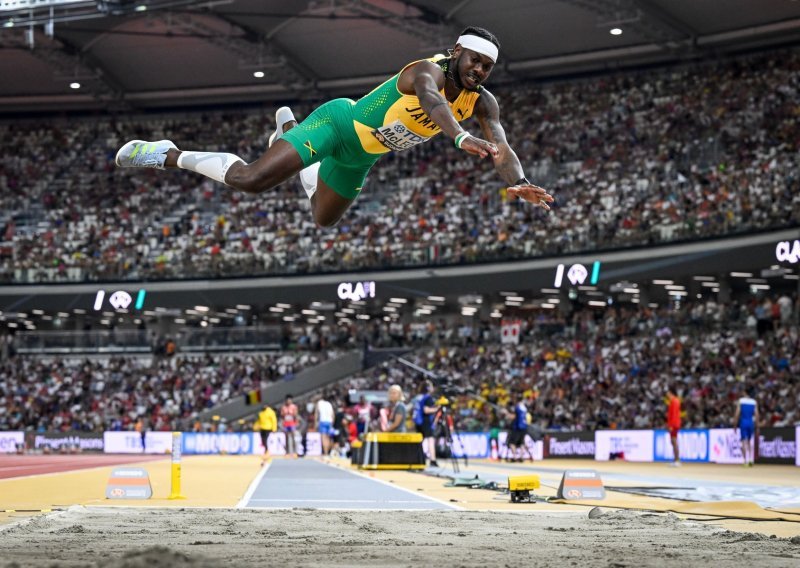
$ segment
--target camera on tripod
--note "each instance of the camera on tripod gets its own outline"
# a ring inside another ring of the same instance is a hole
[[[465,394],[466,390],[462,387],[457,386],[451,377],[442,375],[437,375],[432,381],[436,389],[441,395],[439,400],[446,399],[446,405],[450,405],[450,399],[454,398],[460,395]]]

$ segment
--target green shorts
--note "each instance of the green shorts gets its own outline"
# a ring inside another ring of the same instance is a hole
[[[321,160],[319,175],[323,182],[329,186],[339,195],[349,200],[355,200],[360,192],[368,172],[382,154],[370,154],[365,152],[353,126],[353,107],[355,103],[351,99],[340,98],[327,102],[313,111],[307,118],[292,129],[280,136],[294,147],[301,157],[306,167]]]

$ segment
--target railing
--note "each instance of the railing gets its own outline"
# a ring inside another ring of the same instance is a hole
[[[16,351],[21,354],[75,354],[84,353],[107,354],[123,354],[152,353],[157,345],[164,345],[165,338],[156,339],[151,332],[144,330],[104,331],[24,332],[18,333],[15,337]],[[173,337],[179,351],[186,352],[269,350],[279,349],[281,345],[281,335],[279,327],[236,327],[231,328],[197,329],[183,329]]]

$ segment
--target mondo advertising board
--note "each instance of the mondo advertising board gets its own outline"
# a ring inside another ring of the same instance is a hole
[[[543,447],[543,457],[546,459],[550,458],[567,459],[594,459],[595,455],[595,436],[594,432],[550,432],[545,435]]]
[[[452,450],[454,457],[463,458],[483,459],[492,457],[507,458],[508,450],[506,443],[507,433],[502,431],[498,437],[496,449],[492,447],[490,434],[482,432],[468,432],[453,435]],[[542,460],[543,455],[543,444],[540,440],[535,442],[527,435],[526,440],[527,452],[523,452],[524,459]],[[444,439],[437,439],[437,449],[443,445]],[[427,445],[423,445],[423,451],[427,454],[428,450]]]
[[[13,453],[17,451],[18,445],[24,445],[25,441],[24,432],[18,431],[0,431],[0,453]]]
[[[595,460],[600,461],[608,461],[612,459],[622,459],[635,462],[653,462],[654,434],[653,430],[600,430],[595,433]]]
[[[480,458],[486,458],[490,457],[490,448],[489,435],[482,433],[462,433],[457,435],[453,435],[452,449],[455,457]]]
[[[103,436],[104,448],[104,453],[127,453],[134,454],[138,453],[155,454],[162,454],[171,453],[172,443],[172,432],[147,432],[143,445],[141,433],[133,431],[106,431]]]
[[[678,436],[678,442],[680,457],[680,461],[691,462],[709,462],[709,431],[702,429],[688,429],[686,430],[680,430]],[[664,430],[656,430],[654,433],[654,461],[674,461],[674,453],[670,436],[668,431]]]
[[[762,428],[758,430],[756,438],[757,442],[756,459],[756,463],[769,463],[795,465],[797,456],[797,445],[796,430],[793,426],[783,428]]]
[[[68,451],[72,451],[77,450],[83,452],[104,452],[104,435],[101,433],[79,432],[38,432],[36,433],[28,433],[28,446],[36,450],[42,450],[46,449],[53,452]]]
[[[197,433],[192,432],[182,434],[182,453],[187,455],[196,454],[228,454],[235,455],[256,453],[255,436],[254,432],[224,433]]]
[[[722,464],[743,464],[744,460],[742,451],[741,442],[738,430],[731,428],[709,429],[709,461]]]

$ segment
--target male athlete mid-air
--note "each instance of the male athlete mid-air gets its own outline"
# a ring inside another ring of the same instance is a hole
[[[139,140],[128,141],[117,153],[116,164],[121,167],[180,168],[193,171],[247,193],[257,194],[270,189],[298,174],[310,200],[315,221],[325,227],[335,225],[358,195],[369,170],[381,156],[391,151],[405,150],[442,132],[451,138],[459,149],[482,158],[490,155],[500,176],[509,186],[508,193],[549,210],[554,197],[527,180],[518,158],[507,142],[499,117],[499,107],[495,97],[483,87],[497,60],[500,42],[484,28],[468,27],[459,37],[450,57],[440,56],[413,62],[358,101],[342,98],[324,103],[298,125],[290,109],[283,107],[276,114],[277,131],[271,136],[268,150],[250,165],[236,155],[219,152],[180,151],[171,141],[146,142]],[[458,124],[475,114],[486,141],[466,131]]]

